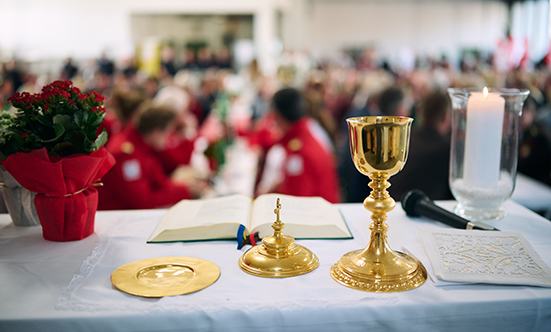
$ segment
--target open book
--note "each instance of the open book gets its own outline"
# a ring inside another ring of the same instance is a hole
[[[268,236],[273,234],[272,224],[276,219],[274,212],[278,196],[281,204],[280,220],[286,224],[283,233],[299,239],[352,239],[351,234],[338,208],[320,197],[300,197],[278,194],[267,194],[259,196],[254,202],[250,197],[242,195],[234,195],[203,200],[182,200],[167,211],[147,242],[167,242],[236,239],[239,226],[244,225],[250,233],[259,232],[260,237]]]

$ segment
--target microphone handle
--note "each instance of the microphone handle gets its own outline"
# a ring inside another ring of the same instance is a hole
[[[429,200],[423,199],[418,202],[416,208],[416,212],[421,215],[441,222],[450,226],[461,229],[466,229],[469,221],[460,217],[455,214],[448,211],[438,206]]]

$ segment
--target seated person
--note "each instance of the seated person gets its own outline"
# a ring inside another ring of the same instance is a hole
[[[399,87],[391,87],[382,91],[379,97],[378,103],[378,107],[381,115],[392,116],[411,116],[410,103],[408,97],[403,89]]]
[[[551,185],[551,133],[545,125],[543,121],[537,119],[537,115],[538,111],[536,107],[536,103],[533,97],[528,96],[523,106],[523,110],[521,118],[520,127],[521,132],[520,137],[519,152],[518,171],[546,184]]]
[[[132,89],[127,91],[115,90],[110,100],[113,108],[114,117],[109,122],[109,113],[98,130],[103,129],[100,127],[105,125],[109,138],[121,131],[135,120],[136,114],[139,107],[146,99],[146,94],[137,89]]]
[[[390,178],[391,187],[387,190],[396,201],[400,200],[403,194],[412,189],[419,189],[423,191],[433,200],[444,200],[453,199],[449,185],[450,137],[451,105],[448,95],[443,92],[435,92],[426,96],[422,101],[420,107],[421,126],[412,130],[411,135],[407,161],[402,171]]]
[[[135,125],[130,125],[121,132],[110,139],[106,147],[114,156],[117,162],[114,167],[103,177],[104,187],[99,187],[99,209],[105,210],[132,209],[145,209],[169,206],[174,204],[183,199],[191,198],[192,194],[187,186],[175,182],[166,176],[162,166],[154,153],[154,149],[164,146],[166,140],[175,128],[175,114],[172,110],[159,106],[155,106],[145,103],[140,107]]]
[[[163,167],[165,174],[171,174],[181,166],[190,164],[191,156],[194,148],[194,144],[197,133],[197,120],[193,114],[189,111],[189,95],[180,87],[174,85],[170,85],[161,89],[153,100],[153,104],[170,108],[174,111],[176,115],[174,120],[176,129],[167,137],[164,145],[156,149],[155,154],[159,159]]]
[[[270,167],[279,171],[279,176],[271,176],[267,170],[263,173],[263,177],[270,176],[278,181],[269,189],[259,190],[259,194],[267,192],[276,192],[284,194],[300,196],[320,196],[333,203],[340,202],[339,188],[335,157],[330,141],[321,127],[313,120],[306,116],[306,103],[298,90],[290,88],[285,88],[274,94],[273,101],[273,111],[276,123],[283,134],[282,138],[272,149],[278,148],[283,151],[280,167]],[[259,186],[262,187],[262,178]]]
[[[0,213],[8,213],[7,207],[6,207],[3,195],[3,191],[1,189],[0,191]]]

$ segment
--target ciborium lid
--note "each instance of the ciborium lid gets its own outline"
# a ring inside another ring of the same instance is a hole
[[[273,211],[276,215],[276,221],[271,225],[274,230],[274,234],[263,238],[261,243],[251,248],[240,257],[239,261],[239,265],[242,270],[250,274],[262,277],[276,278],[280,278],[296,276],[310,272],[318,267],[319,263],[318,257],[305,247],[297,244],[292,236],[285,235],[281,232],[285,225],[280,219],[279,213],[281,208],[280,199],[277,198],[276,209]]]

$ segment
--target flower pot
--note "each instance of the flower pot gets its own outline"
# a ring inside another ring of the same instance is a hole
[[[55,241],[70,241],[83,239],[94,232],[94,220],[98,202],[98,193],[94,186],[99,185],[101,178],[115,163],[114,157],[103,147],[107,140],[107,134],[105,130],[98,134],[98,129],[106,115],[103,103],[106,98],[94,91],[83,93],[68,80],[58,80],[44,86],[40,93],[17,92],[6,100],[16,109],[15,116],[7,112],[0,113],[0,162],[2,166],[15,181],[6,183],[8,188],[16,188],[15,183],[36,194],[32,194],[21,189],[13,191],[14,198],[7,192],[7,201],[10,206],[12,200],[17,204],[9,210],[15,223],[24,219],[20,217],[28,212],[26,216],[37,215],[42,227],[44,239]],[[17,203],[29,205],[22,208]],[[32,212],[32,203],[37,211]]]
[[[0,167],[0,182],[3,182],[3,195],[5,203],[13,223],[17,226],[38,226],[40,223],[35,206],[34,201],[36,194],[22,187],[7,171]]]
[[[50,157],[44,148],[26,153],[19,152],[8,157],[2,164],[7,171],[23,186],[36,193],[34,200],[37,215],[42,227],[44,239],[51,241],[71,241],[84,239],[94,232],[95,215],[98,203],[98,192],[94,187],[101,178],[115,163],[114,157],[103,147],[87,155],[77,154],[66,157]]]

